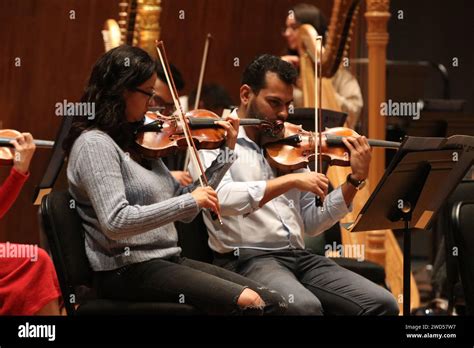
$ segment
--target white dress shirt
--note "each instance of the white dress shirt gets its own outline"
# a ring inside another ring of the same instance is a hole
[[[352,207],[348,207],[345,203],[340,186],[325,197],[323,210],[315,205],[315,194],[308,192],[302,192],[296,189],[292,189],[268,202],[259,209],[259,203],[263,197],[266,189],[266,181],[275,178],[275,174],[265,158],[263,149],[247,137],[244,127],[240,127],[235,152],[237,158],[223,178],[217,189],[223,224],[211,219],[206,209],[204,215],[204,220],[209,233],[209,247],[219,253],[225,253],[233,251],[239,248],[247,248],[268,250],[289,249],[305,249],[303,233],[314,236],[326,230],[346,215]],[[219,150],[201,150],[200,154],[204,167],[207,168],[219,154]],[[196,178],[196,172],[190,164],[191,175]],[[296,172],[310,171],[306,168]]]

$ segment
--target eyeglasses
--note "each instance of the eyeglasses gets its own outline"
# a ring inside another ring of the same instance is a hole
[[[176,110],[175,104],[173,103],[169,103],[165,102],[162,98],[157,95],[156,95],[152,98],[153,104],[160,113],[165,116],[170,116],[174,114]]]
[[[149,98],[150,101],[155,95],[156,94],[155,91],[152,92],[148,92],[139,88],[134,88],[133,90],[141,93],[148,96]]]
[[[163,115],[166,116],[171,116],[176,110],[174,103],[169,103],[165,102],[162,98],[157,95],[155,91],[151,93],[146,91],[139,88],[134,88],[134,91],[136,91],[143,94],[148,96],[149,97],[148,102],[152,106]]]

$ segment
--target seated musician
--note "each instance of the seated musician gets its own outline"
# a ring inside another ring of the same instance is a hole
[[[291,63],[296,67],[299,67],[298,44],[298,27],[304,24],[310,24],[316,29],[317,33],[323,37],[323,44],[325,41],[325,37],[327,30],[327,21],[319,9],[315,5],[304,3],[300,3],[290,10],[285,22],[285,28],[283,35],[287,41],[288,50],[288,54],[281,58]],[[335,97],[342,111],[348,113],[347,123],[350,128],[355,128],[363,106],[363,100],[360,88],[356,78],[352,75],[350,71],[341,64],[341,66],[331,80],[335,91]],[[295,87],[294,92],[294,103],[295,107],[301,107],[303,98],[301,89]]]
[[[60,315],[60,306],[61,295],[56,273],[52,262],[48,254],[42,249],[32,245],[22,245],[11,243],[0,243],[0,292],[0,315]],[[8,177],[0,187],[0,218],[2,218],[14,203],[29,175],[29,166],[35,150],[35,146],[32,135],[28,133],[23,133],[12,141],[15,153],[13,166]],[[31,251],[29,257],[23,256],[27,249]]]
[[[209,244],[214,251],[216,264],[236,272],[277,291],[288,300],[287,314],[296,315],[346,314],[351,315],[398,315],[398,304],[390,292],[361,276],[339,266],[331,259],[306,251],[302,233],[314,236],[322,232],[342,218],[350,211],[352,201],[357,192],[357,188],[367,178],[371,156],[371,149],[366,138],[362,136],[344,138],[344,143],[349,150],[352,173],[346,182],[327,195],[328,179],[322,174],[301,170],[278,177],[265,158],[262,146],[262,131],[255,127],[240,126],[235,152],[238,158],[223,178],[216,191],[220,202],[224,223],[221,227],[205,213],[205,221],[209,234]],[[269,55],[262,55],[253,61],[244,71],[240,91],[240,106],[231,113],[240,118],[257,118],[270,121],[280,120],[285,121],[288,117],[288,109],[293,100],[293,87],[297,74],[293,66],[277,57]],[[218,151],[202,150],[203,165],[209,167],[218,155]],[[316,195],[323,197],[324,211],[314,203]]]
[[[172,115],[176,109],[173,101],[172,96],[167,84],[166,77],[162,68],[158,66],[156,71],[157,77],[154,87],[155,94],[151,100],[150,106],[159,108],[160,113],[166,116]],[[162,159],[165,164],[171,172],[172,175],[181,185],[186,186],[192,183],[192,179],[188,172],[183,170],[185,154],[183,153],[177,153],[179,154],[167,156]],[[172,75],[177,91],[180,92],[185,86],[184,80],[179,70],[172,64],[170,64],[171,75]]]
[[[190,221],[204,208],[219,212],[219,206],[215,189],[233,161],[216,161],[210,165],[207,173],[211,187],[181,186],[173,178],[161,159],[144,161],[132,148],[135,138],[134,132],[136,125],[141,123],[155,93],[156,63],[143,49],[127,46],[120,46],[109,51],[96,62],[82,98],[83,102],[95,103],[95,118],[75,117],[71,131],[64,144],[68,157],[67,175],[70,193],[74,199],[85,230],[86,255],[94,272],[95,284],[99,297],[118,300],[159,301],[190,304],[205,313],[228,314],[278,314],[286,309],[285,300],[275,292],[262,287],[258,283],[216,266],[182,258],[173,221]],[[236,141],[238,120],[235,116],[218,123],[228,132],[225,146],[219,151],[232,152]]]
[[[198,106],[198,109],[202,109],[209,110],[220,116],[225,112],[223,111],[231,109],[234,104],[231,98],[226,89],[222,86],[218,84],[215,83],[203,84],[201,94]],[[195,90],[190,93],[189,98],[189,105],[194,106],[197,93],[197,90]]]

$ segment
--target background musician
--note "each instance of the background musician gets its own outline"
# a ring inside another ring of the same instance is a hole
[[[176,110],[166,79],[166,77],[161,66],[157,66],[157,78],[154,87],[155,93],[150,102],[150,106],[159,108],[160,113],[166,116],[171,116]],[[183,170],[185,156],[184,152],[171,156],[167,156],[162,159],[165,164],[171,172],[173,176],[181,185],[186,186],[192,184],[192,179],[188,172]],[[171,73],[178,93],[183,90],[185,83],[181,73],[176,66],[170,64]]]
[[[287,42],[288,54],[281,58],[298,68],[300,60],[298,54],[298,27],[304,24],[310,24],[316,29],[317,33],[323,37],[323,43],[324,45],[327,28],[327,22],[324,16],[316,6],[304,3],[300,3],[291,9],[285,21],[285,27],[283,34]],[[363,104],[363,100],[360,88],[356,79],[347,68],[343,67],[342,64],[331,80],[335,91],[335,97],[342,111],[348,113],[347,123],[350,128],[354,128],[360,115]],[[300,88],[295,88],[294,93],[294,99],[295,107],[301,107],[303,103],[302,100],[302,92]]]

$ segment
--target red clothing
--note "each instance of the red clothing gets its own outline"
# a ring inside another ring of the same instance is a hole
[[[10,174],[0,188],[0,217],[1,219],[10,208],[16,200],[24,184],[29,177],[29,173],[25,174],[21,174],[12,167]]]
[[[36,252],[33,253],[33,257],[0,257],[0,315],[33,315],[50,302],[60,297],[60,291],[58,282],[54,267],[48,254],[42,248],[36,248]],[[33,246],[28,246],[10,243],[1,243],[0,250],[10,249],[23,250],[27,247],[33,248]]]
[[[31,246],[9,243],[0,243],[0,315],[33,315],[50,302],[60,297],[60,291],[57,278],[54,267],[51,260],[46,252],[36,246]],[[5,214],[15,201],[23,185],[29,176],[29,174],[24,175],[12,168],[9,176],[0,188],[0,219]]]

